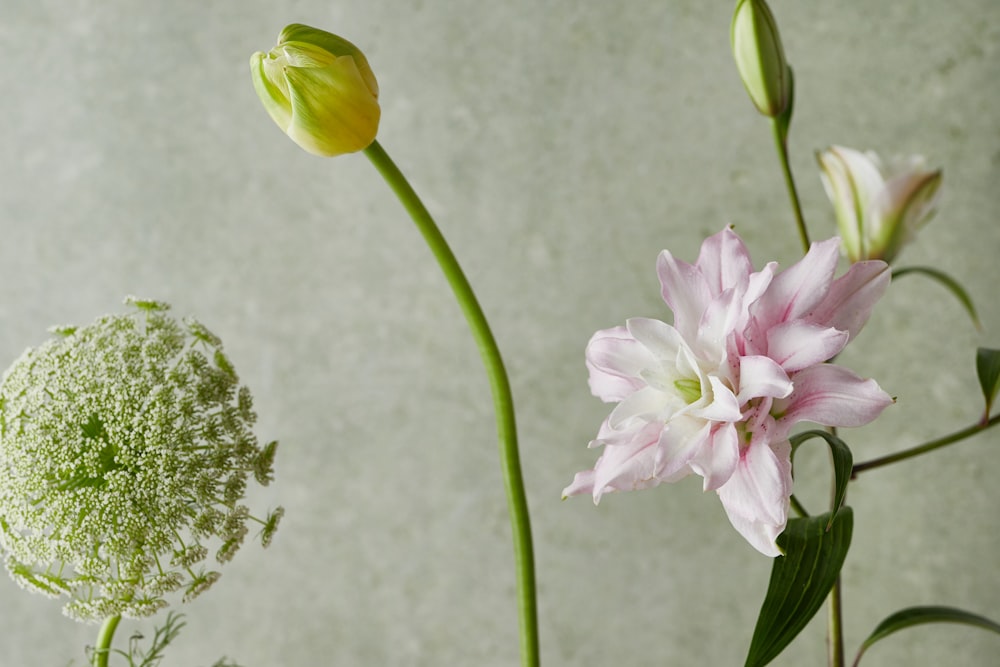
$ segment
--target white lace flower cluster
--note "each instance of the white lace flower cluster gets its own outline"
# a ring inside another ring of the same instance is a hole
[[[212,548],[219,564],[232,559],[248,532],[247,521],[260,523],[262,544],[268,546],[284,510],[279,508],[258,520],[242,502],[250,474],[263,486],[272,481],[276,441],[260,448],[251,428],[256,419],[249,390],[240,383],[216,336],[191,318],[179,321],[167,314],[168,305],[129,298],[129,314],[104,316],[89,326],[54,328],[56,337],[22,355],[4,375],[0,387],[0,546],[5,551],[7,570],[20,586],[53,597],[69,597],[63,612],[77,620],[96,621],[118,614],[134,617],[150,615],[168,604],[165,596],[177,591],[186,602],[210,587],[221,575],[204,564]]]

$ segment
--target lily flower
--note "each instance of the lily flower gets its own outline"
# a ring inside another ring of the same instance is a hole
[[[657,264],[662,296],[674,315],[672,325],[653,319],[632,318],[623,326],[596,332],[587,347],[586,359],[592,393],[606,402],[617,403],[590,446],[605,448],[593,469],[579,473],[562,495],[591,494],[596,504],[606,492],[642,489],[696,474],[704,478],[704,491],[716,491],[733,526],[760,552],[773,557],[780,553],[775,540],[785,527],[792,485],[789,434],[798,422],[809,421],[828,426],[860,426],[873,420],[893,401],[875,382],[828,363],[861,329],[889,282],[888,266],[880,261],[855,263],[845,275],[835,279],[839,239],[815,243],[803,259],[782,272],[773,261],[755,273],[745,244],[730,228],[705,240],[696,263],[688,264],[663,250]]]
[[[853,262],[869,259],[881,259],[890,264],[905,244],[913,240],[918,229],[935,215],[942,174],[940,170],[928,170],[922,157],[918,156],[897,160],[886,166],[874,152],[863,152],[839,146],[833,146],[817,153],[822,182],[835,211],[836,219],[848,258]]]

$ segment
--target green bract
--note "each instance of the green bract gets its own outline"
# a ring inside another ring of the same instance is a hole
[[[23,354],[4,374],[0,388],[0,539],[9,573],[22,587],[54,597],[69,597],[64,613],[80,620],[99,620],[112,615],[146,616],[167,605],[166,595],[178,591],[186,602],[204,591],[221,576],[204,565],[211,548],[220,564],[232,558],[248,531],[247,520],[260,522],[263,544],[268,544],[281,516],[281,507],[262,519],[252,518],[242,500],[249,475],[265,486],[272,480],[276,442],[260,448],[251,428],[256,418],[248,388],[242,387],[216,336],[194,320],[179,321],[166,314],[166,304],[129,299],[130,314],[104,316],[89,326],[57,328],[55,338]]]
[[[772,13],[764,0],[739,0],[735,9],[731,27],[731,44],[734,57],[741,79],[753,103],[762,114],[773,118],[779,116],[787,107],[791,98],[790,73],[784,54],[778,28]]]
[[[328,157],[362,150],[372,143],[377,133],[380,116],[377,81],[364,55],[350,42],[330,33],[299,24],[286,26],[279,36],[277,46],[267,53],[257,52],[251,58],[250,64],[254,87],[266,110],[281,129],[303,149],[314,154]]]

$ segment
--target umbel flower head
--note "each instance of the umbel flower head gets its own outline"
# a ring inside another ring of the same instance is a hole
[[[277,45],[267,53],[257,52],[251,58],[250,65],[254,87],[266,110],[279,127],[303,149],[316,155],[328,157],[359,151],[367,147],[376,137],[380,116],[377,81],[365,57],[359,49],[345,39],[327,32],[299,24],[291,24],[281,31]]]
[[[775,540],[785,527],[792,484],[789,433],[800,420],[831,426],[859,426],[874,420],[893,400],[872,380],[864,380],[845,368],[828,363],[860,330],[889,282],[888,266],[880,261],[856,263],[845,275],[835,279],[839,242],[836,238],[814,244],[803,259],[780,273],[773,262],[754,272],[746,246],[732,230],[726,229],[704,241],[697,262],[689,265],[663,250],[657,264],[663,298],[674,314],[673,326],[654,319],[632,318],[623,326],[596,332],[585,351],[591,391],[603,401],[617,403],[590,446],[605,448],[593,469],[579,473],[562,495],[591,494],[597,503],[605,492],[647,488],[695,474],[704,478],[704,489],[717,492],[733,526],[760,552],[772,556],[780,554]]]
[[[822,182],[834,209],[837,223],[847,256],[853,262],[870,259],[881,259],[888,263],[892,262],[905,244],[913,240],[918,230],[935,215],[942,175],[941,171],[927,169],[923,157],[899,158],[885,165],[874,152],[863,152],[839,146],[833,146],[817,153]]]
[[[167,314],[166,304],[130,299],[131,313],[105,316],[88,326],[55,328],[55,337],[22,355],[4,374],[0,388],[0,542],[9,574],[21,587],[53,597],[69,598],[63,612],[79,620],[94,621],[118,614],[135,617],[150,615],[168,604],[166,597],[175,592],[187,602],[211,586],[221,576],[208,565],[210,549],[219,564],[232,559],[248,532],[248,520],[259,524],[262,543],[268,546],[283,512],[281,507],[258,520],[242,502],[249,477],[266,486],[272,479],[276,441],[261,448],[251,429],[256,418],[249,390],[240,383],[216,336],[194,319],[177,320]]]

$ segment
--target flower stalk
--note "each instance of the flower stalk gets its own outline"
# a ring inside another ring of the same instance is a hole
[[[896,453],[853,465],[852,478],[865,471],[877,468],[911,458],[963,440],[1000,423],[1000,413],[984,422],[978,422],[973,425],[942,437],[928,442]]]
[[[376,139],[363,151],[396,195],[417,226],[439,264],[467,321],[480,353],[488,375],[493,397],[501,462],[513,535],[517,583],[522,667],[536,667],[540,664],[533,550],[529,515],[518,450],[513,400],[509,382],[501,355],[486,318],[462,269],[432,217],[405,177]]]
[[[114,615],[106,619],[102,625],[98,635],[93,655],[92,667],[108,667],[112,641],[117,627],[121,619],[121,615]]]
[[[840,576],[838,576],[830,592],[828,599],[829,612],[828,629],[828,667],[844,667],[844,647],[842,621],[842,589]]]
[[[790,164],[787,143],[787,126],[780,119],[772,119],[772,126],[776,148],[781,166],[787,191],[793,211],[799,236],[804,252],[808,252],[811,244]]]

